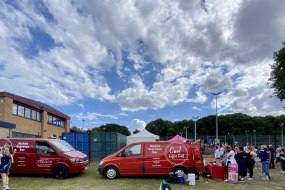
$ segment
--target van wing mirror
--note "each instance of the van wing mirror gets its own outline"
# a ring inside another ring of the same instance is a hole
[[[122,152],[118,155],[121,157],[126,157],[126,155],[125,151]]]

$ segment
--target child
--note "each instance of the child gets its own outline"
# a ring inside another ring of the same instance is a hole
[[[1,174],[3,186],[3,190],[9,190],[8,184],[9,180],[8,176],[10,169],[11,165],[12,157],[10,153],[9,148],[5,147],[3,149],[3,156],[1,158],[0,172]]]

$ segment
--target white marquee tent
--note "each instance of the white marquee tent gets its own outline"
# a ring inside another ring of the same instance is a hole
[[[143,129],[143,130],[136,134],[129,136],[127,136],[127,144],[129,144],[135,142],[154,142],[159,140],[159,136],[157,135],[155,135],[151,133],[145,129]]]

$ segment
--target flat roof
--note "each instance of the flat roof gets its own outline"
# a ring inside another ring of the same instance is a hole
[[[39,101],[37,101],[20,96],[7,92],[0,92],[0,97],[7,97],[13,99],[13,100],[23,104],[35,108],[39,110],[45,111],[56,116],[58,116],[65,119],[70,119],[70,117],[63,113],[55,109],[50,106]]]

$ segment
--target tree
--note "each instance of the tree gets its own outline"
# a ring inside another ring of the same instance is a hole
[[[123,134],[127,136],[131,135],[130,131],[128,129],[126,126],[121,126],[117,124],[104,124],[106,125],[101,125],[101,126],[97,128],[94,128],[93,127],[92,132],[117,132]]]
[[[274,93],[282,102],[285,98],[285,42],[283,42],[283,48],[281,48],[278,52],[274,52],[273,58],[275,62],[271,67],[272,69],[269,80],[271,83],[271,88],[274,88]]]
[[[140,132],[140,130],[136,129],[133,131],[133,134],[136,134]]]

